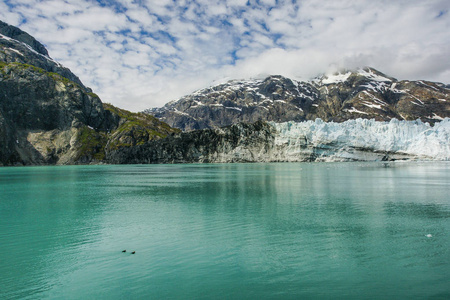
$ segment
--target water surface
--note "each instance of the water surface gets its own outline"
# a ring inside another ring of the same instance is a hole
[[[0,168],[0,299],[230,299],[286,299],[329,298],[357,299],[368,298],[402,299],[450,298],[450,163],[327,163],[172,165],[80,166]]]

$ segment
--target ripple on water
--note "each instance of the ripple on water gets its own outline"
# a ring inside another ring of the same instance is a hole
[[[0,298],[173,298],[210,299],[219,296],[226,298],[332,298],[337,295],[345,299],[378,298],[426,298],[448,294],[450,204],[448,198],[450,175],[448,164],[398,165],[394,163],[388,168],[373,164],[350,164],[268,164],[141,166],[92,166],[53,168],[9,169],[0,175]]]

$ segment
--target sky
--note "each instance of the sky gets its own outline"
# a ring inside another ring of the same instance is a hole
[[[232,79],[262,78],[269,74],[286,76],[294,79],[307,80],[324,73],[331,73],[341,69],[354,69],[358,67],[371,66],[388,75],[401,79],[420,79],[450,83],[450,0],[444,0],[219,0],[1,0],[0,5],[0,19],[29,33],[46,46],[51,57],[70,69],[105,102],[133,111],[162,106],[169,101],[177,99],[196,90]]]

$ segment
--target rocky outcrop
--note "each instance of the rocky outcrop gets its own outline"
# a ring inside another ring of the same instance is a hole
[[[231,81],[227,83],[204,89],[167,104],[163,107],[145,110],[149,113],[175,127],[186,131],[207,128],[216,128],[242,122],[253,122],[260,120],[277,122],[314,120],[319,118],[325,121],[341,122],[357,118],[372,119],[379,121],[388,121],[394,118],[401,120],[413,120],[420,119],[424,122],[434,123],[450,116],[450,87],[440,83],[424,81],[399,81],[372,68],[366,68],[353,71],[347,71],[318,78],[308,82],[292,80],[281,76],[270,76],[262,80]]]
[[[115,151],[110,151],[107,155],[107,161],[114,164],[155,163],[204,163],[215,162],[219,163],[234,162],[253,162],[263,160],[260,156],[269,151],[273,148],[276,130],[269,124],[261,121],[253,124],[241,123],[231,126],[219,129],[207,129],[176,134],[160,140],[152,141],[146,143],[135,147],[126,148],[122,148]]]
[[[0,24],[0,165],[69,164],[103,162],[108,151],[138,145],[154,139],[160,139],[179,131],[149,115],[132,113],[101,102],[98,96],[85,87],[70,71],[51,59],[43,46],[28,35],[14,27]]]

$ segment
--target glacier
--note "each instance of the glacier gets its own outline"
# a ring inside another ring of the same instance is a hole
[[[270,160],[283,161],[338,161],[359,160],[366,161],[407,159],[426,160],[450,160],[450,118],[445,118],[440,122],[436,122],[434,126],[419,120],[413,121],[400,121],[396,119],[386,122],[364,119],[349,120],[341,123],[325,122],[320,119],[314,121],[275,123],[270,123],[276,130],[274,143],[275,147]]]

